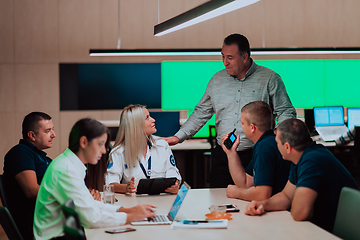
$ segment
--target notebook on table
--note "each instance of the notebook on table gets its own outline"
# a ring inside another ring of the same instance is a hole
[[[360,108],[348,108],[347,111],[347,116],[348,128],[349,130],[355,127],[356,126],[360,126]]]
[[[136,222],[132,222],[131,225],[170,225],[174,220],[186,196],[190,188],[190,187],[185,181],[180,188],[173,204],[168,214],[157,214],[155,217],[151,218],[142,220],[144,221]]]
[[[347,128],[344,121],[344,112],[342,106],[332,106],[330,107],[314,107],[314,116],[315,128],[316,130],[324,141],[334,141],[343,134],[347,131]]]

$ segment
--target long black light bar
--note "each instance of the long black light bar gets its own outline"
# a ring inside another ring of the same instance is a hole
[[[90,49],[90,56],[214,56],[221,55],[221,48],[216,48],[212,49]],[[251,54],[254,55],[311,55],[334,54],[360,54],[360,47],[340,47],[338,48],[255,48],[251,49]]]
[[[247,6],[257,2],[260,0],[211,0],[190,10],[183,13],[163,22],[158,24],[154,26],[154,36],[159,36],[175,31],[182,29],[187,27],[207,20],[227,13]]]

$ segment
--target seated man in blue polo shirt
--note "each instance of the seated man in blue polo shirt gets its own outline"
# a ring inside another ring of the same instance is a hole
[[[222,147],[227,155],[230,172],[235,185],[228,185],[226,192],[228,198],[236,198],[244,200],[264,200],[281,191],[284,187],[288,179],[291,163],[288,161],[284,161],[276,145],[274,131],[272,130],[274,121],[272,111],[270,107],[267,103],[260,101],[256,101],[246,104],[241,110],[241,126],[246,138],[250,140],[254,143],[253,150],[252,159],[245,171],[237,154],[236,149],[241,140],[239,135],[230,150],[225,147],[224,142],[230,134],[225,134],[222,139]]]
[[[275,211],[291,209],[291,214],[295,221],[300,221],[309,220],[328,231],[332,232],[335,220],[339,197],[342,188],[347,187],[359,189],[355,180],[342,164],[322,145],[312,141],[310,134],[304,122],[295,118],[288,119],[280,123],[276,131],[276,139],[277,145],[284,159],[290,160],[292,162],[289,179],[283,191],[264,201],[253,201],[247,205],[245,212],[248,215],[260,215],[267,211]]]
[[[23,137],[18,144],[9,150],[4,159],[4,171],[3,175],[5,194],[10,201],[8,201],[9,209],[20,231],[25,239],[33,239],[33,235],[32,230],[34,214],[35,203],[39,188],[44,174],[51,160],[43,150],[52,147],[55,136],[54,127],[51,118],[48,114],[40,112],[32,112],[25,117],[22,124],[22,133]]]

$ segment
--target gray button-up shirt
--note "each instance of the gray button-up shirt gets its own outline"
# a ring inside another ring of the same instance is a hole
[[[269,104],[273,110],[274,117],[277,117],[278,123],[288,118],[296,117],[296,112],[286,91],[285,86],[280,76],[275,72],[269,69],[256,64],[252,60],[252,65],[246,74],[244,79],[238,79],[231,76],[227,73],[226,69],[221,70],[214,75],[208,83],[206,91],[202,98],[195,107],[194,111],[180,129],[175,135],[179,138],[181,142],[194,136],[211,117],[214,113],[216,114],[215,123],[217,134],[217,143],[221,146],[221,139],[224,134],[230,132],[236,127],[236,135],[240,134],[240,143],[237,150],[240,151],[251,148],[253,144],[250,140],[246,139],[242,129],[240,119],[242,107],[248,103],[253,101],[260,100]]]

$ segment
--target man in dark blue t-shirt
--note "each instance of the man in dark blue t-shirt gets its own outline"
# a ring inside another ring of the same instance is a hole
[[[342,164],[323,146],[312,141],[308,129],[303,121],[296,119],[287,119],[279,125],[276,134],[276,139],[277,145],[284,159],[290,160],[293,163],[291,167],[289,179],[283,191],[264,201],[258,202],[254,201],[248,204],[246,208],[245,214],[252,215],[260,215],[267,211],[285,210],[291,208],[291,214],[295,221],[309,220],[328,231],[332,232],[335,220],[338,202],[342,187],[359,188],[355,180]]]
[[[266,199],[282,190],[288,180],[291,162],[283,160],[281,155],[277,147],[274,133],[272,129],[273,125],[273,117],[271,108],[267,103],[260,101],[256,101],[246,104],[241,110],[241,126],[245,134],[246,138],[254,142],[252,159],[245,171],[237,154],[236,149],[240,141],[239,135],[230,150],[225,147],[224,142],[230,134],[225,134],[222,139],[223,142],[222,147],[226,154],[227,154],[230,172],[235,185],[228,185],[227,190],[227,197],[232,198],[236,198],[246,200],[262,200]]]
[[[54,127],[52,123],[51,118],[48,114],[40,112],[32,112],[25,117],[22,124],[22,133],[23,137],[18,144],[9,150],[4,159],[4,170],[3,177],[5,192],[8,202],[8,207],[20,231],[25,239],[33,239],[32,228],[34,213],[35,202],[41,181],[46,170],[51,160],[43,150],[52,147],[55,136]]]

